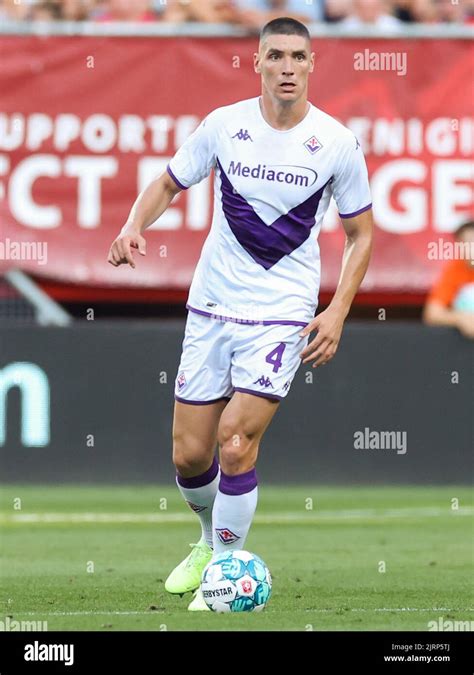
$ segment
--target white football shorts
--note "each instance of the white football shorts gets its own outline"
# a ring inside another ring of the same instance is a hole
[[[215,318],[189,310],[187,318],[180,362],[175,382],[175,400],[192,404],[210,404],[222,399],[230,399],[235,391],[245,392],[280,401],[287,395],[296,372],[301,362],[300,353],[308,343],[309,336],[300,337],[299,333],[305,325],[300,322],[290,322],[265,325],[261,323],[243,323]]]

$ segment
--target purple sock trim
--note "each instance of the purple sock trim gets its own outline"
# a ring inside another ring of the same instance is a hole
[[[216,457],[214,457],[213,462],[208,470],[202,474],[194,477],[185,478],[177,474],[177,481],[182,487],[190,489],[202,487],[209,484],[214,480],[217,475],[219,469],[219,465]]]
[[[258,483],[256,471],[255,468],[245,473],[237,475],[227,475],[221,469],[221,476],[219,485],[219,489],[222,493],[235,496],[247,493],[254,489]]]

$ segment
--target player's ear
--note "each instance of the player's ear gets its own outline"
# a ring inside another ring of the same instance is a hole
[[[254,69],[256,73],[260,73],[261,72],[259,62],[260,62],[259,53],[255,53],[253,54],[254,64]]]
[[[309,72],[313,72],[315,64],[315,53],[313,52],[311,52],[310,59],[310,67]]]

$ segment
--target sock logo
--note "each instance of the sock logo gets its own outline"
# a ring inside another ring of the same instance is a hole
[[[216,532],[219,539],[223,544],[230,544],[236,542],[240,537],[227,528],[219,528],[221,529],[216,528]]]
[[[191,509],[196,513],[197,513],[201,512],[207,508],[206,506],[197,505],[187,500],[186,501],[186,502]]]

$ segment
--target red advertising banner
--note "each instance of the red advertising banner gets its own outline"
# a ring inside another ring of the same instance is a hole
[[[122,226],[138,192],[163,171],[175,151],[210,110],[260,93],[259,77],[253,72],[252,59],[256,38],[5,37],[0,38],[0,219],[0,270],[15,265],[50,280],[102,287],[187,289],[212,217],[212,182],[210,178],[178,196],[164,215],[147,232],[148,252],[134,270],[124,266],[116,270],[106,262],[109,245]],[[472,215],[474,130],[473,107],[474,46],[466,40],[408,39],[315,39],[316,67],[311,80],[310,101],[352,128],[367,155],[377,229],[373,259],[362,289],[368,292],[424,293],[436,276],[443,258],[443,243],[451,241],[451,231]],[[327,214],[321,235],[323,290],[334,290],[340,270],[344,233],[335,208]]]

